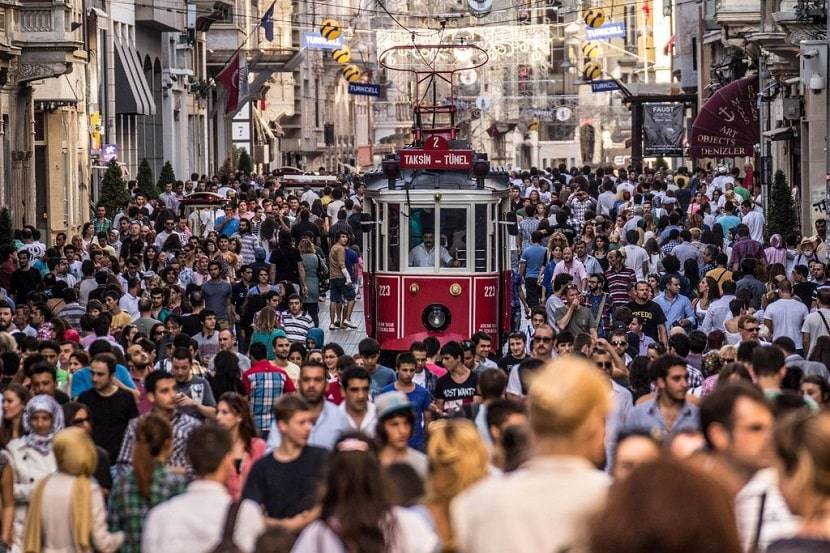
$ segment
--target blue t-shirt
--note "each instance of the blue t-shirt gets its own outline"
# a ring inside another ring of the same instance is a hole
[[[736,216],[732,215],[723,215],[715,221],[721,225],[723,232],[724,238],[728,238],[729,231],[736,226],[741,223],[741,219]]]
[[[226,225],[224,226],[220,232],[220,236],[229,237],[238,232],[239,226],[239,218],[233,217],[231,221]],[[224,215],[218,217],[215,221],[215,226],[218,227],[224,221],[226,216]]]
[[[390,384],[394,383],[396,380],[396,374],[393,369],[378,364],[376,368],[371,374],[370,394],[372,399],[379,395],[384,388]]]
[[[525,274],[526,278],[538,278],[540,271],[544,265],[547,249],[539,244],[534,244],[524,249],[521,256],[521,261],[526,263],[526,270]]]
[[[416,383],[414,390],[407,394],[408,400],[414,405],[415,421],[413,434],[408,443],[409,446],[420,451],[424,451],[426,438],[424,420],[424,412],[429,409],[432,401],[432,396],[426,389]],[[393,383],[383,388],[382,393],[391,391],[395,391],[395,384]]]
[[[93,384],[91,376],[91,368],[85,367],[72,374],[71,391],[71,396],[74,401],[81,393],[93,388]],[[127,368],[120,364],[116,364],[115,377],[126,386],[132,389],[136,389],[136,385],[132,379]]]

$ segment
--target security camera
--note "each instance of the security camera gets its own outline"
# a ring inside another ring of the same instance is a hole
[[[808,85],[809,89],[815,94],[820,94],[824,90],[825,86],[824,78],[817,73],[813,73],[809,80]]]
[[[816,57],[819,53],[817,49],[812,49],[804,52],[800,55],[805,59],[812,59]]]

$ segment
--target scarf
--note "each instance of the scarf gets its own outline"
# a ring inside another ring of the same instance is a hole
[[[783,264],[786,268],[787,260],[787,250],[783,243],[783,240],[780,234],[774,234],[770,239],[771,246],[765,249],[764,252],[769,265],[776,264]]]
[[[64,420],[62,408],[51,396],[45,395],[36,395],[26,405],[23,416],[24,440],[26,444],[44,455],[48,454],[51,449],[53,440],[56,433],[64,427]],[[52,417],[52,426],[49,433],[45,436],[41,436],[33,431],[31,425],[31,417],[38,412],[48,412]]]

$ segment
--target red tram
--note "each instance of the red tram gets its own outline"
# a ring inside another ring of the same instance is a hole
[[[420,69],[402,69],[414,74],[416,91],[423,85],[432,90],[432,103],[416,100],[413,110],[414,120],[412,144],[387,157],[382,164],[364,175],[366,198],[363,208],[366,221],[364,303],[367,333],[378,340],[383,351],[404,351],[414,341],[433,335],[442,341],[462,340],[479,331],[488,333],[498,345],[510,330],[511,286],[509,235],[515,233],[509,221],[509,176],[505,170],[492,168],[486,154],[474,151],[468,141],[459,139],[452,92],[454,75],[470,67],[438,70],[433,65]],[[416,46],[395,46],[380,56],[380,62],[389,69],[398,69],[389,59],[400,59],[402,53],[427,56],[424,51],[460,48],[473,50],[480,67],[486,60],[486,53],[473,45]],[[448,99],[438,105],[436,90],[443,84],[449,90]]]

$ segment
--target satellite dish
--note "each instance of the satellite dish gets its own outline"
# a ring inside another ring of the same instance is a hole
[[[461,83],[466,86],[470,86],[474,85],[477,81],[477,75],[476,71],[471,69],[466,71],[460,72],[459,77]]]
[[[483,17],[489,14],[492,8],[492,0],[468,0],[468,4],[471,14],[476,17]]]

